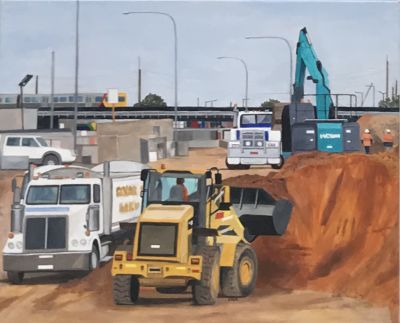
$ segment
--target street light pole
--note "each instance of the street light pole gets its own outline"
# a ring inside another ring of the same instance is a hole
[[[242,59],[237,57],[223,56],[219,57],[216,58],[218,59],[231,59],[239,61],[243,64],[245,71],[245,109],[247,112],[248,106],[248,70],[246,62]]]
[[[74,120],[73,124],[74,130],[73,128],[74,140],[74,149],[77,154],[77,128],[78,100],[78,83],[79,61],[79,13],[80,5],[79,0],[77,0],[76,3],[76,21],[75,48],[75,84],[74,105]]]
[[[292,48],[289,41],[286,38],[278,36],[250,36],[248,37],[244,37],[247,39],[275,39],[280,40],[285,42],[288,47],[289,51],[290,65],[290,69],[289,74],[290,72],[289,79],[289,96],[290,94],[289,102],[291,102],[291,100],[293,93],[293,63],[292,52]]]
[[[164,12],[154,11],[129,11],[131,12],[126,12],[122,13],[125,15],[136,14],[153,14],[162,15],[168,17],[171,21],[173,25],[174,37],[174,75],[175,73],[174,80],[174,118],[175,124],[176,126],[178,109],[177,110],[178,104],[178,77],[177,73],[178,69],[177,64],[178,66],[178,48],[177,29],[176,22],[174,18],[169,14]]]

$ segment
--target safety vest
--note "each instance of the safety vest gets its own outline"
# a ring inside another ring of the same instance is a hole
[[[372,144],[372,138],[371,134],[367,133],[364,133],[362,137],[362,141],[364,146],[366,147],[370,147]]]
[[[385,133],[383,137],[383,142],[386,143],[393,143],[393,135],[390,133]]]

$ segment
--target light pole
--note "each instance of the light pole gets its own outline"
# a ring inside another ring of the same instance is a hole
[[[21,123],[22,129],[26,129],[24,127],[24,117],[23,98],[23,89],[32,78],[34,76],[30,74],[27,74],[21,81],[18,85],[20,88],[20,98],[19,102],[21,111]]]
[[[77,0],[76,3],[76,21],[75,28],[76,26],[75,33],[75,83],[74,104],[74,121],[73,123],[74,127],[73,131],[74,137],[74,149],[77,154],[77,122],[78,116],[77,118],[78,112],[78,83],[79,61],[79,13],[80,5],[79,0]]]
[[[385,97],[386,92],[381,91],[377,91],[381,94],[382,94],[382,100],[384,103]]]
[[[177,69],[178,61],[178,50],[177,29],[175,19],[169,14],[164,12],[154,11],[129,11],[131,12],[126,12],[122,13],[125,15],[136,14],[153,14],[162,15],[168,17],[171,21],[173,25],[174,37],[174,75],[175,73],[174,79],[174,83],[175,87],[174,92],[174,116],[175,126],[177,121],[178,93],[178,77],[177,73],[178,67]]]
[[[244,38],[248,39],[274,39],[284,41],[288,47],[289,51],[290,65],[290,69],[289,74],[290,72],[289,79],[289,96],[290,94],[289,102],[291,102],[291,100],[293,93],[293,65],[292,52],[292,48],[289,41],[285,38],[280,36],[251,36],[247,37]]]
[[[223,56],[219,56],[221,57],[217,57],[217,59],[231,59],[239,61],[243,64],[245,71],[245,108],[247,112],[248,104],[248,70],[247,65],[243,59],[237,57]]]
[[[361,108],[363,106],[364,102],[364,93],[361,91],[355,91],[356,94],[360,94],[361,100]]]
[[[207,104],[210,103],[211,103],[211,107],[213,107],[213,103],[217,101],[217,99],[212,99],[214,100],[208,100],[204,102],[204,106],[207,107]]]

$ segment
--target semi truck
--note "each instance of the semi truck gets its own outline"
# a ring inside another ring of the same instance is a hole
[[[11,283],[18,284],[22,282],[25,273],[32,272],[76,271],[88,271],[97,268],[100,262],[110,260],[116,243],[125,238],[140,214],[141,206],[140,194],[141,190],[140,172],[146,166],[140,163],[116,161],[102,163],[92,169],[76,166],[43,166],[31,169],[21,178],[13,178],[12,187],[14,195],[11,211],[11,229],[3,250],[3,266]]]
[[[270,165],[275,169],[280,169],[284,163],[284,159],[282,155],[281,140],[281,132],[278,130],[272,130],[272,121],[273,115],[272,111],[242,111],[238,113],[236,122],[237,126],[230,131],[230,139],[228,143],[226,165],[230,169],[248,169],[252,165]]]
[[[141,176],[143,183],[143,195],[142,212],[137,221],[133,243],[119,246],[115,251],[112,264],[112,289],[114,301],[118,305],[135,304],[139,299],[140,286],[155,287],[159,293],[181,293],[192,287],[193,302],[198,305],[209,305],[215,303],[219,294],[228,297],[244,297],[250,295],[255,287],[257,276],[258,266],[256,253],[250,242],[255,240],[259,235],[283,235],[291,217],[292,205],[287,199],[276,200],[264,189],[223,186],[222,177],[217,168],[205,171],[157,170],[153,169],[143,170]]]

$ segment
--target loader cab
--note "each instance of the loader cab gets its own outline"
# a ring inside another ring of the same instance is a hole
[[[211,181],[212,175],[210,170],[204,173],[194,173],[187,171],[167,171],[161,172],[150,169],[142,170],[141,178],[143,182],[143,196],[142,211],[151,204],[174,205],[192,205],[194,212],[193,227],[207,227],[207,222],[206,211],[207,201],[214,193],[216,188],[221,182],[221,178],[220,174],[216,174],[215,181]]]

